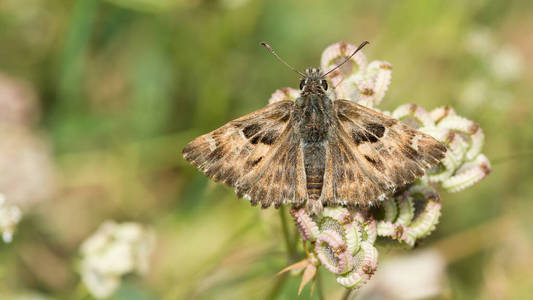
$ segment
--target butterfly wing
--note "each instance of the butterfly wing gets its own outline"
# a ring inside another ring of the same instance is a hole
[[[305,175],[303,165],[303,156],[299,143],[299,138],[292,125],[291,117],[294,105],[293,101],[281,101],[274,103],[240,118],[232,121],[213,131],[197,138],[188,144],[183,150],[183,157],[200,170],[207,176],[215,181],[219,181],[236,188],[238,196],[248,198],[253,205],[260,203],[265,208],[274,205],[278,207],[283,203],[303,203],[306,197],[305,184]]]
[[[324,190],[321,196],[323,204],[332,205],[371,205],[391,195],[397,188],[413,182],[428,169],[437,164],[445,155],[446,147],[430,136],[414,129],[402,122],[348,100],[335,100],[334,104],[335,116],[329,142],[328,152],[326,156],[326,173],[324,177]]]

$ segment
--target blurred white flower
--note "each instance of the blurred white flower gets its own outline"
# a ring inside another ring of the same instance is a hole
[[[511,46],[507,45],[499,49],[492,56],[489,63],[491,71],[496,79],[506,82],[517,80],[522,75],[524,64],[522,57],[518,51],[518,50]]]
[[[5,199],[4,195],[0,194],[0,233],[2,234],[2,238],[4,242],[8,243],[12,241],[13,234],[16,227],[22,216],[20,209],[16,206],[8,204]]]
[[[0,135],[3,137],[0,140],[0,171],[2,175],[0,178],[0,189],[9,201],[24,210],[33,205],[52,197],[55,189],[55,169],[50,148],[46,140],[36,135],[31,131],[25,128],[8,126],[4,127],[0,126]]]
[[[45,139],[37,134],[33,128],[38,118],[40,110],[38,105],[36,93],[29,83],[9,77],[0,73],[0,134],[2,138],[0,142],[0,174],[0,190],[8,198],[10,202],[25,210],[30,206],[51,197],[54,190],[54,167],[50,148]]]
[[[445,285],[445,262],[443,257],[438,251],[430,249],[413,253],[409,255],[394,258],[386,260],[382,263],[373,280],[368,286],[362,288],[360,292],[360,299],[424,299],[439,296],[443,292]]]
[[[482,56],[488,55],[494,50],[495,46],[492,31],[488,28],[478,28],[473,30],[468,33],[465,42],[466,50],[472,54]]]
[[[468,108],[473,109],[479,107],[490,98],[490,84],[486,79],[482,78],[478,78],[467,81],[463,87],[459,96],[462,103]]]
[[[95,233],[81,244],[80,251],[82,256],[81,269],[81,276],[84,283],[93,296],[97,298],[105,298],[111,295],[120,285],[121,277],[126,274],[131,273],[145,274],[148,270],[149,266],[149,259],[155,243],[155,236],[152,230],[148,229],[137,223],[126,223],[118,224],[112,221],[108,221],[103,223]]]

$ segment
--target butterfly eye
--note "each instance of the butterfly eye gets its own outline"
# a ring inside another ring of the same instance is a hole
[[[300,90],[303,90],[305,82],[305,80],[301,80],[300,85]]]
[[[326,80],[322,80],[321,83],[322,86],[324,90],[327,90],[328,89],[328,85]]]

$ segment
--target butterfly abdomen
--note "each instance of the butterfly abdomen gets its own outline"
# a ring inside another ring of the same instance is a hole
[[[318,200],[322,192],[325,167],[324,159],[325,157],[325,147],[321,144],[312,144],[304,147],[304,160],[306,179],[306,187],[308,195],[309,200],[314,201]]]

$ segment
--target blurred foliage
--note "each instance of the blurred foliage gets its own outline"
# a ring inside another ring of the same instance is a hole
[[[0,244],[0,298],[11,299],[34,293],[54,299],[76,299],[89,298],[80,283],[76,268],[79,244],[105,220],[134,221],[153,225],[159,239],[149,275],[127,278],[112,299],[294,299],[300,279],[291,277],[285,282],[274,275],[289,263],[277,211],[262,211],[235,197],[231,189],[209,182],[181,158],[181,148],[195,136],[211,130],[232,119],[264,106],[273,91],[284,86],[297,87],[298,78],[257,44],[262,40],[268,41],[280,55],[299,69],[318,65],[321,52],[328,45],[338,41],[357,43],[365,39],[372,42],[364,51],[370,59],[386,60],[393,65],[393,80],[382,107],[388,110],[408,101],[429,108],[451,104],[460,114],[479,123],[486,134],[485,153],[493,163],[493,174],[472,189],[456,194],[442,193],[443,214],[437,230],[417,247],[435,246],[447,257],[449,290],[442,297],[448,299],[526,299],[533,285],[532,232],[533,160],[533,39],[533,3],[526,0],[466,1],[325,1],[179,0],[1,0],[0,5],[0,72],[29,83],[36,92],[42,112],[36,131],[49,138],[57,171],[57,194],[26,212],[11,244]],[[510,106],[481,105],[471,110],[459,98],[464,82],[487,73],[464,45],[470,31],[486,27],[498,44],[511,44],[523,58],[524,74],[505,88],[511,95]],[[344,291],[324,273],[321,290],[308,299],[339,299]],[[307,288],[300,299],[310,297]]]

